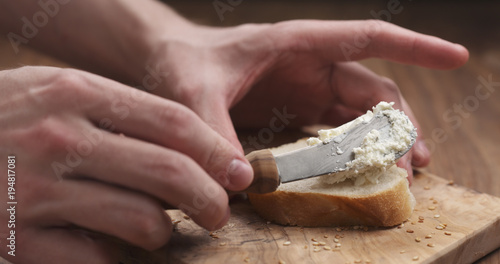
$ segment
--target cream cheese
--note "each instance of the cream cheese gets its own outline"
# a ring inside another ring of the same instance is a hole
[[[318,137],[312,137],[307,140],[307,144],[310,146],[335,140],[335,137],[355,127],[361,123],[370,121],[375,115],[380,114],[387,116],[391,125],[388,133],[381,133],[375,129],[369,132],[364,138],[361,146],[353,149],[354,155],[354,159],[346,164],[346,170],[339,172],[320,176],[319,180],[325,183],[332,184],[344,181],[350,179],[354,181],[355,185],[372,184],[376,184],[379,178],[390,166],[395,164],[395,153],[408,149],[416,138],[416,129],[406,115],[399,110],[393,108],[394,103],[381,102],[365,114],[348,123],[333,129],[323,130],[318,131]],[[337,154],[342,154],[342,150],[337,147]]]

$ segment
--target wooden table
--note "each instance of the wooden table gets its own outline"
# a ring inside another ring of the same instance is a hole
[[[390,22],[397,24],[416,31],[441,37],[445,39],[465,45],[470,51],[470,60],[464,67],[451,71],[438,71],[377,60],[368,60],[361,62],[377,73],[393,79],[400,87],[407,100],[412,107],[422,127],[422,131],[432,151],[433,159],[427,171],[453,181],[457,184],[500,197],[500,121],[500,90],[500,85],[492,86],[492,92],[487,96],[476,95],[476,88],[482,81],[490,79],[494,82],[500,82],[500,31],[498,31],[500,3],[490,2],[451,2],[435,3],[431,1],[401,1],[402,12],[391,15]],[[337,3],[329,1],[243,1],[231,11],[224,14],[224,20],[221,22],[210,1],[169,1],[178,11],[197,22],[219,26],[227,26],[250,22],[274,22],[289,19],[311,18],[316,19],[366,19],[373,18],[372,13],[387,9],[387,1],[375,1],[356,3]],[[8,43],[0,42],[0,69],[29,65],[65,65],[26,48],[16,55]],[[490,264],[500,263],[500,250],[496,250],[482,259],[477,263]]]

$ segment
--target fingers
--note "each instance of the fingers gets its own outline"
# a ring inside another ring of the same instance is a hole
[[[418,167],[424,167],[428,165],[430,161],[430,153],[424,142],[423,132],[420,125],[417,120],[413,112],[408,104],[404,98],[402,98],[402,108],[405,113],[410,119],[414,125],[417,129],[417,135],[418,133],[417,139],[411,151],[411,165]]]
[[[334,124],[342,123],[349,120],[339,120],[342,116],[335,115],[335,111],[344,111],[344,117],[351,118],[352,116],[362,114],[380,101],[395,102],[395,108],[402,110],[409,118],[413,124],[417,129],[418,136],[415,144],[410,153],[403,157],[398,164],[407,168],[409,175],[413,175],[411,165],[422,167],[427,165],[430,160],[430,155],[424,144],[420,126],[407,102],[403,97],[399,89],[395,83],[389,79],[381,77],[361,65],[357,63],[350,62],[336,64],[332,78],[332,88],[336,98],[341,104],[330,111],[324,117],[324,121]]]
[[[38,263],[42,264],[57,263],[68,263],[81,264],[92,263],[99,264],[118,263],[120,259],[119,249],[114,245],[104,240],[94,239],[83,232],[79,231],[72,231],[64,229],[53,228],[41,229],[26,230],[22,236],[23,246],[19,250],[29,249],[29,252],[20,253],[12,260],[21,263]]]
[[[365,58],[374,57],[395,61],[401,63],[410,64],[439,69],[452,69],[463,65],[468,59],[468,52],[463,46],[451,43],[435,37],[417,33],[380,20],[350,21],[309,21],[291,21],[279,23],[272,27],[270,35],[279,49],[292,51],[317,52],[318,56],[331,62],[338,61],[360,60]]]
[[[117,131],[121,132],[128,136],[153,143],[181,152],[196,161],[210,175],[226,188],[236,191],[246,188],[251,182],[253,175],[253,171],[249,163],[238,149],[212,129],[193,112],[183,105],[154,96],[146,93],[121,86],[114,82],[102,79],[99,83],[92,84],[106,90],[107,98],[100,98],[101,103],[88,111],[90,119],[98,124],[105,120],[109,120]]]
[[[97,180],[114,184],[149,194],[173,206],[182,210],[201,226],[207,229],[212,230],[219,228],[226,222],[229,213],[228,198],[225,190],[214,180],[194,161],[182,153],[135,139],[101,131],[94,128],[94,133],[102,133],[102,139],[82,161],[80,165],[74,168],[73,175],[83,175]]]
[[[116,237],[142,248],[149,250],[154,250],[166,244],[172,232],[172,224],[159,202],[151,197],[126,189],[89,180],[70,180],[66,179],[52,184],[47,189],[49,200],[44,204],[51,204],[39,211],[39,215],[33,216],[42,225],[56,226],[58,225],[67,226],[68,224],[99,232],[111,236]]]

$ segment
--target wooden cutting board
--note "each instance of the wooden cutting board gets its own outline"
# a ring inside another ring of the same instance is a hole
[[[481,193],[451,184],[446,180],[430,174],[418,172],[411,189],[417,199],[417,206],[411,218],[402,226],[391,228],[351,228],[347,229],[287,227],[268,223],[257,216],[247,201],[241,200],[232,203],[232,216],[228,224],[221,230],[211,233],[199,227],[179,211],[168,211],[172,218],[178,222],[170,243],[164,248],[152,253],[135,250],[128,250],[123,262],[127,264],[132,263],[283,263],[424,263],[470,263],[482,257],[500,246],[500,198]],[[325,246],[314,246],[314,241],[324,242]]]

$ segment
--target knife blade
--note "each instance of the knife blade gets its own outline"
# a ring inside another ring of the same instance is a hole
[[[327,142],[279,155],[275,156],[268,149],[251,152],[247,157],[254,169],[254,180],[246,192],[265,193],[275,191],[280,183],[285,183],[338,172],[346,170],[346,163],[354,159],[353,149],[361,145],[366,135],[374,129],[379,130],[381,138],[388,137],[391,129],[391,124],[387,116],[380,114],[376,114],[372,119],[367,122],[362,122],[342,134],[335,137]],[[413,133],[411,145],[403,151],[395,152],[395,161],[408,152],[415,141],[415,136]]]

